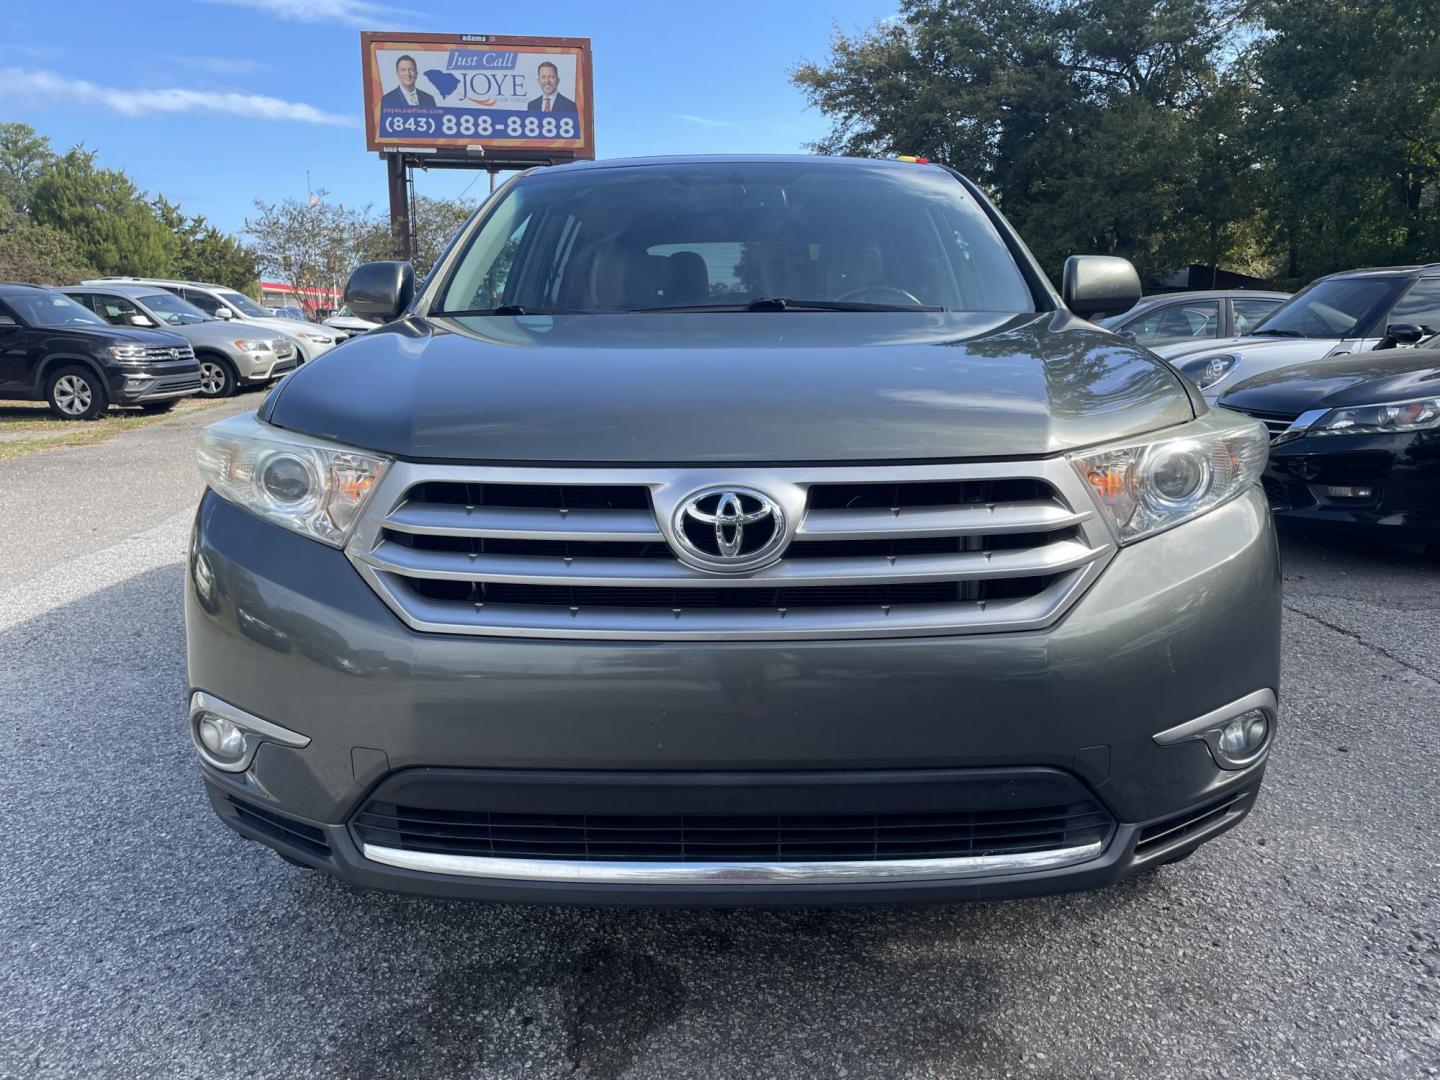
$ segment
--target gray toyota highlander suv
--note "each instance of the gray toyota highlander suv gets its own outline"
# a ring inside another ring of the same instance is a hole
[[[1011,897],[1101,886],[1181,859],[1252,809],[1275,731],[1281,601],[1275,538],[1258,481],[1268,439],[1257,421],[1210,407],[1155,355],[1084,320],[1130,308],[1140,294],[1133,268],[1119,258],[1071,258],[1058,295],[1013,230],[974,184],[941,165],[838,159],[741,157],[615,161],[536,169],[507,182],[472,219],[418,293],[408,264],[368,264],[350,279],[349,307],[387,324],[289,376],[253,415],[226,419],[204,430],[199,457],[208,488],[197,513],[186,590],[191,732],[213,807],[232,828],[292,860],[360,885],[445,896],[590,903],[809,904]]]

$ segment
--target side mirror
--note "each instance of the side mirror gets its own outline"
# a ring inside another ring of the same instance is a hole
[[[1062,297],[1067,307],[1082,318],[1122,313],[1135,305],[1141,298],[1141,288],[1137,272],[1128,259],[1110,256],[1071,256],[1066,261],[1063,274]]]
[[[1397,345],[1413,345],[1419,343],[1426,335],[1425,331],[1420,325],[1404,323],[1392,323],[1387,327],[1386,336],[1387,340]]]
[[[13,328],[18,325],[15,319],[8,315],[0,314],[0,328]]]
[[[344,294],[345,303],[356,316],[384,322],[392,321],[410,305],[415,293],[415,273],[409,261],[381,261],[364,264],[356,268],[349,277]]]
[[[147,328],[154,327],[155,323],[148,317],[142,314],[134,314],[128,317],[129,324],[136,327],[142,327]]]
[[[215,312],[215,316],[224,320],[230,320],[234,318],[233,314],[227,307],[219,306]]]

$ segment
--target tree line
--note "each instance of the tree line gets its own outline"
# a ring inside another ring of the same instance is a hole
[[[1151,282],[1191,264],[1220,266],[1293,287],[1342,268],[1440,260],[1440,14],[1433,0],[902,0],[898,15],[858,34],[834,33],[828,57],[793,68],[792,80],[832,124],[813,150],[864,156],[925,155],[952,165],[986,187],[1056,280],[1066,255],[1093,252],[1127,256]]]
[[[200,215],[189,215],[163,196],[142,192],[123,170],[101,167],[97,151],[78,146],[60,154],[29,124],[0,123],[0,280],[63,285],[91,277],[114,275],[178,278],[218,283],[258,297],[261,277],[297,288],[342,288],[351,270],[361,262],[391,257],[389,222],[369,205],[347,208],[320,191],[305,199],[255,200],[255,216],[246,220],[245,237],[232,236]],[[426,274],[475,205],[464,200],[418,197],[413,208],[416,273]]]

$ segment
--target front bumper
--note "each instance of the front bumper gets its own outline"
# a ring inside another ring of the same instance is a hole
[[[202,767],[215,809],[238,831],[356,884],[428,894],[528,901],[698,903],[825,903],[998,898],[1102,886],[1180,856],[1240,820],[1252,805],[1265,761],[1235,772],[1219,769],[1203,741],[1158,746],[1154,735],[1278,683],[1280,588],[1275,538],[1259,490],[1192,522],[1123,550],[1064,619],[1045,631],[907,639],[706,643],[505,640],[413,632],[385,606],[340,553],[260,521],[207,493],[198,512],[186,596],[191,685],[310,738],[303,750],[265,743],[244,774]],[[801,774],[823,810],[855,783],[868,783],[901,810],[935,769],[969,783],[983,770],[1048,770],[1101,804],[1110,823],[1098,853],[1064,865],[877,880],[642,881],[520,880],[396,866],[364,855],[355,817],[369,799],[419,769],[457,770],[479,792],[502,776],[539,775],[542,806],[582,774],[601,787],[629,776],[715,782],[738,804],[776,778]]]
[[[110,399],[119,404],[135,404],[172,399],[198,394],[200,387],[200,374],[198,362],[191,362],[176,364],[163,364],[132,370],[122,370],[112,375],[109,380]]]
[[[1352,435],[1307,436],[1273,446],[1263,481],[1273,512],[1287,518],[1320,522],[1370,534],[1423,541],[1440,541],[1440,431],[1424,431],[1384,435]]]
[[[263,383],[295,369],[299,363],[299,350],[293,350],[288,355],[282,358],[271,352],[237,354],[237,370],[241,383]]]

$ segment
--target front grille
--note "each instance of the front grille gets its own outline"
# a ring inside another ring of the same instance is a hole
[[[561,469],[428,466],[396,463],[347,550],[354,564],[400,617],[419,631],[519,636],[665,639],[879,636],[1031,629],[1052,623],[1102,567],[1114,545],[1072,469],[1062,460],[989,466],[818,467],[802,469]],[[787,510],[787,541],[778,560],[750,573],[716,573],[681,559],[671,529],[676,507],[698,489],[730,485],[764,491]]]
[[[274,350],[278,358],[282,360],[292,358],[295,354],[295,346],[289,342],[276,342],[274,345]]]
[[[657,861],[679,863],[867,861],[1018,854],[1068,848],[1106,840],[1113,824],[1110,815],[1093,799],[1053,805],[908,813],[736,815],[620,815],[523,813],[444,809],[370,801],[358,812],[352,824],[361,842],[399,850],[466,856],[575,861]]]
[[[1276,438],[1291,426],[1300,414],[1238,409],[1237,410],[1262,422],[1266,427],[1272,440]]]
[[[189,345],[173,347],[144,347],[143,352],[143,359],[159,362],[168,362],[194,359],[194,354],[192,349]]]

